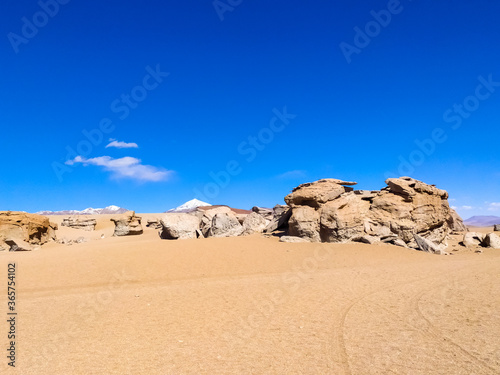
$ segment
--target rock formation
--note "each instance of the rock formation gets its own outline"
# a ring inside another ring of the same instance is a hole
[[[200,220],[198,217],[185,213],[168,213],[164,215],[161,221],[162,228],[160,232],[160,237],[163,239],[187,239],[196,238],[201,235],[201,231],[199,230]]]
[[[97,224],[97,220],[95,219],[90,219],[82,217],[80,218],[72,217],[68,217],[70,218],[64,218],[61,224],[61,226],[65,226],[70,227],[76,229],[80,229],[88,231],[92,231],[96,229],[95,228]]]
[[[500,231],[500,224],[496,224],[495,226],[494,224],[494,231]]]
[[[420,238],[428,240],[439,246],[439,253],[446,247],[445,241],[450,231],[464,228],[463,223],[459,216],[449,208],[447,192],[409,177],[386,179],[387,187],[379,191],[356,191],[351,187],[357,183],[333,179],[325,179],[310,183],[303,184],[294,189],[285,199],[292,211],[289,223],[289,236],[296,236],[319,242],[340,242],[359,241],[369,243],[380,241],[392,243],[397,245],[420,249],[427,246]]]
[[[57,229],[57,225],[50,222],[48,218],[40,215],[21,212],[9,211],[0,211],[0,244],[11,250],[21,250],[22,247],[25,250],[31,250],[30,245],[41,245],[49,241],[56,240],[55,230]]]
[[[141,217],[136,216],[134,211],[129,211],[124,214],[118,217],[109,219],[115,223],[115,228],[113,236],[139,235],[143,233],[143,229],[141,223]]]

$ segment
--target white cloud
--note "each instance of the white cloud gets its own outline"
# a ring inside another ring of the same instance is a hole
[[[500,210],[500,202],[491,202],[488,207],[488,210],[491,211],[496,211]]]
[[[475,207],[465,205],[460,207],[462,210],[471,210]]]
[[[174,172],[152,166],[141,164],[141,160],[133,157],[124,157],[116,159],[109,156],[103,156],[87,159],[81,156],[77,156],[73,160],[69,160],[65,163],[68,165],[73,165],[77,163],[81,163],[85,166],[92,165],[103,167],[103,169],[112,173],[112,177],[119,178],[128,178],[140,181],[151,181],[155,182],[165,180]]]
[[[121,148],[138,148],[138,145],[135,143],[128,143],[120,141],[118,141],[115,139],[109,138],[110,143],[104,147],[108,148],[110,147]]]
[[[450,208],[454,209],[452,210],[456,210],[459,208],[456,206],[451,206]]]
[[[279,175],[276,177],[283,179],[290,179],[305,178],[306,176],[306,172],[302,170],[292,170]]]

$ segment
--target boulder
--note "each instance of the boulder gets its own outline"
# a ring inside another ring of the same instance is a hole
[[[242,235],[246,235],[254,233],[262,233],[266,226],[267,222],[265,218],[261,214],[254,211],[246,217],[243,223],[243,230]]]
[[[160,237],[163,239],[191,239],[196,238],[199,236],[198,232],[200,223],[200,219],[196,216],[185,213],[168,213],[161,219],[161,224],[162,228],[160,232]]]
[[[414,238],[420,250],[431,253],[435,254],[444,255],[445,253],[439,245],[423,237],[416,234],[415,233]]]
[[[462,242],[465,247],[472,247],[481,246],[481,245],[485,239],[485,235],[481,233],[473,232],[466,232],[464,235],[463,240]]]
[[[483,246],[496,249],[500,249],[500,236],[497,235],[493,233],[490,233],[486,235],[482,243]]]
[[[8,211],[0,211],[0,243],[8,238],[12,239],[21,240],[31,244],[41,245],[49,241],[56,241],[55,230],[57,229],[57,225],[49,222],[48,218],[44,216],[35,214],[29,214],[24,212]]]
[[[239,222],[235,215],[231,212],[226,213],[218,213],[213,216],[211,226],[208,232],[208,237],[226,237],[239,236],[243,231],[243,226]]]
[[[129,211],[124,214],[118,217],[113,218],[109,219],[114,222],[115,228],[113,236],[118,236],[139,235],[143,233],[143,229],[141,223],[141,217],[136,216],[134,211]]]
[[[279,241],[281,242],[294,243],[299,243],[310,242],[305,238],[293,236],[281,236]]]
[[[216,214],[223,213],[232,214],[232,212],[230,208],[226,206],[221,206],[223,207],[219,207],[203,211],[203,215],[201,217],[200,228],[202,233],[204,237],[208,237],[210,234],[210,230],[212,226],[213,222],[213,219]]]
[[[496,224],[495,226],[494,224],[494,231],[500,231],[500,224]]]
[[[94,231],[97,224],[97,223],[96,219],[80,218],[72,217],[68,217],[70,218],[64,218],[61,224],[61,226],[65,226],[76,229],[80,229],[88,231]]]

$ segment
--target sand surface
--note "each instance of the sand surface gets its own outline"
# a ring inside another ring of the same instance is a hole
[[[62,227],[57,236],[70,238],[87,237],[89,242],[70,246],[53,243],[45,245],[38,251],[22,253],[0,252],[0,313],[0,344],[5,354],[7,346],[6,300],[7,263],[17,263],[18,332],[16,369],[9,368],[4,354],[0,360],[1,374],[270,374],[500,374],[500,251],[485,249],[481,255],[469,250],[455,251],[453,256],[438,256],[388,245],[281,243],[276,239],[259,236],[179,241],[159,240],[156,230],[147,228],[142,236],[112,238],[113,224],[103,214],[94,233]],[[455,238],[449,250],[458,249]],[[63,217],[51,217],[51,221],[60,221]],[[144,219],[162,215],[142,215]]]

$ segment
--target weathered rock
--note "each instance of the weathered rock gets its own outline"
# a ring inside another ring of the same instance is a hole
[[[450,209],[447,201],[448,192],[408,177],[385,180],[388,186],[380,191],[354,191],[345,185],[345,180],[326,179],[298,186],[285,199],[293,213],[289,221],[289,235],[302,237],[315,241],[320,240],[324,242],[345,242],[362,239],[366,235],[378,238],[393,236],[390,241],[395,245],[419,248],[414,238],[416,234],[432,242],[443,244],[451,230],[461,229],[462,219]]]
[[[273,217],[271,221],[267,225],[263,233],[270,233],[277,230],[282,229],[287,229],[289,220],[292,214],[292,209],[287,206],[280,205],[276,205],[273,209]]]
[[[445,253],[440,246],[429,240],[415,233],[414,238],[415,240],[418,245],[420,250],[431,253],[435,254],[444,255]]]
[[[49,241],[55,240],[55,230],[58,226],[50,223],[48,218],[44,216],[35,214],[30,214],[22,212],[8,211],[0,211],[0,242],[8,238],[22,240],[31,244],[41,245]]]
[[[466,232],[464,235],[463,240],[462,242],[465,247],[470,247],[481,246],[481,245],[485,239],[485,235],[481,233],[473,232]]]
[[[494,231],[500,231],[500,224],[496,224],[495,226],[494,224]]]
[[[279,241],[282,242],[293,243],[297,243],[310,242],[308,239],[300,237],[292,236],[281,236]]]
[[[218,213],[213,216],[212,223],[210,230],[208,232],[209,237],[229,237],[236,236],[240,235],[243,231],[243,226],[239,222],[235,215],[231,212],[227,213]]]
[[[6,245],[10,247],[9,251],[31,251],[35,249],[33,245],[27,242],[20,239],[15,239],[9,238],[4,241]]]
[[[70,217],[68,218],[64,218],[61,224],[61,226],[65,226],[76,229],[80,229],[88,231],[94,231],[97,224],[97,220],[95,219],[83,218]]]
[[[320,227],[319,222],[320,217],[320,213],[314,208],[306,205],[307,206],[298,206],[293,208],[292,215],[289,221],[289,235],[292,236],[302,237],[314,242],[319,242],[320,240],[319,231]]]
[[[490,233],[486,235],[482,243],[483,246],[496,249],[500,249],[500,236],[497,235],[493,233]]]
[[[447,217],[447,222],[450,229],[455,232],[462,232],[467,231],[467,229],[462,219],[454,209],[450,208],[450,214],[448,218]]]
[[[323,179],[315,182],[302,184],[293,189],[292,193],[285,197],[285,202],[292,207],[297,205],[302,206],[309,206],[315,208],[319,208],[323,204],[339,197],[342,193],[353,190],[353,188],[342,186],[345,185],[355,185],[357,182],[350,182],[334,179]]]
[[[262,216],[268,220],[271,220],[273,217],[273,211],[272,209],[255,206],[253,207],[252,208],[252,212],[254,212]]]
[[[197,231],[199,230],[200,220],[197,216],[184,213],[167,213],[161,220],[162,229],[160,232],[160,237],[163,239],[190,239],[197,238],[199,235]]]
[[[323,242],[347,242],[356,237],[361,237],[365,234],[364,229],[364,223],[370,208],[370,202],[360,199],[360,196],[351,192],[342,195],[337,199],[329,202],[321,207],[320,228],[320,237]]]
[[[161,221],[159,219],[153,220],[149,219],[147,222],[146,227],[156,229],[161,229],[162,227]]]
[[[254,233],[262,233],[263,231],[266,227],[267,222],[265,218],[261,214],[254,211],[246,217],[243,223],[243,230],[242,235],[246,235]]]
[[[136,216],[134,211],[129,211],[124,214],[118,217],[113,218],[109,219],[115,223],[115,228],[113,236],[118,236],[139,235],[143,233],[143,229],[141,223],[141,217]]]
[[[206,237],[210,236],[210,230],[212,226],[214,216],[219,213],[225,213],[232,214],[231,210],[229,207],[223,206],[224,207],[219,207],[203,211],[203,215],[201,217],[200,228],[202,233],[204,237]]]
[[[362,235],[364,236],[354,237],[351,241],[364,243],[368,244],[372,244],[376,243],[380,241],[380,238],[375,236],[367,235]]]

